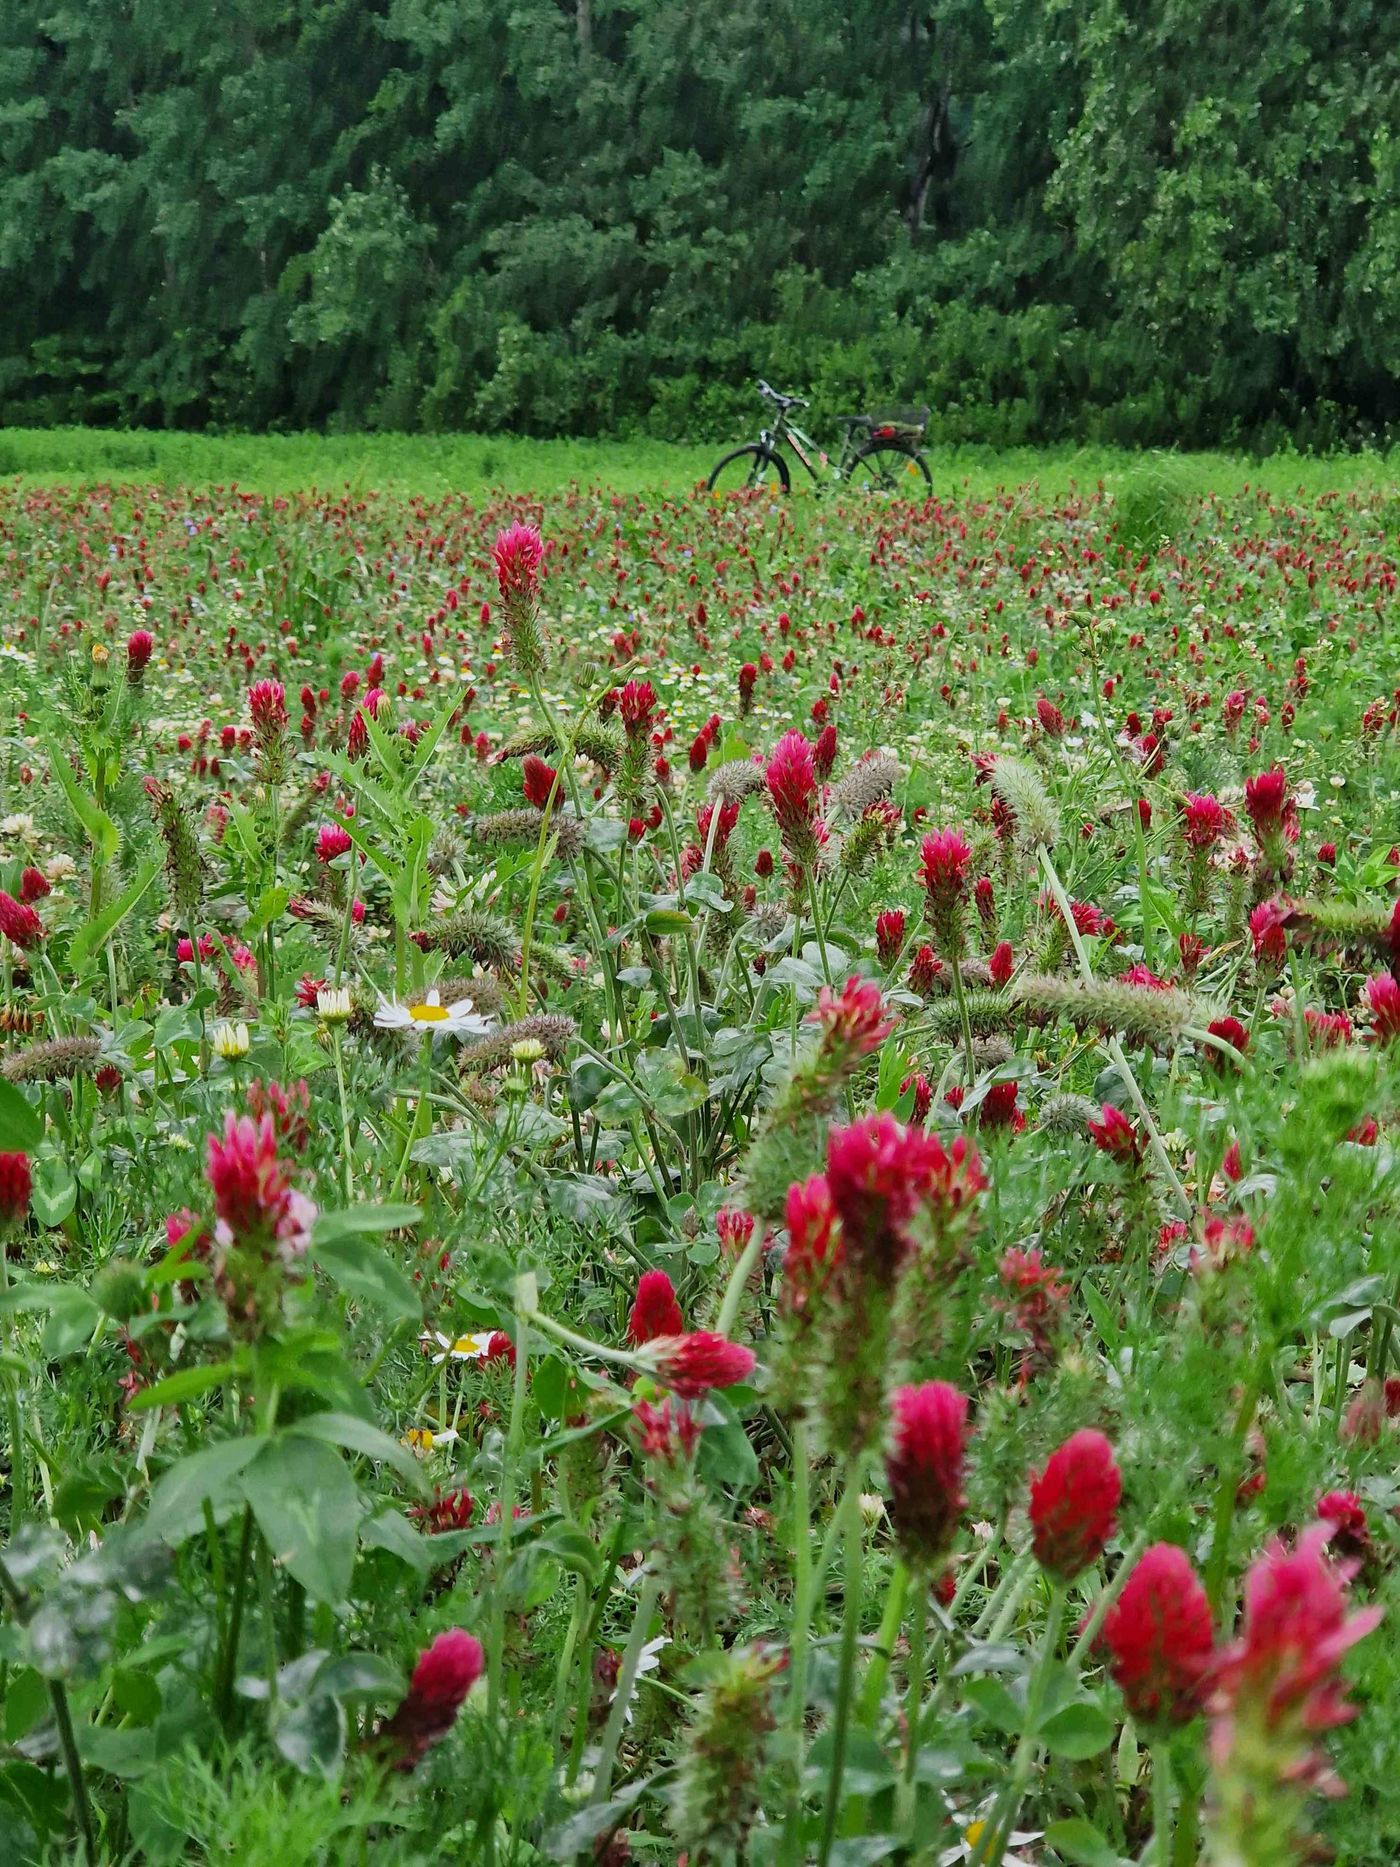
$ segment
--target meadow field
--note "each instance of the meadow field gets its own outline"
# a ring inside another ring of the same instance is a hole
[[[7,1862],[439,1862],[1246,1867],[1394,1861],[1400,1832],[1400,1665],[1396,1658],[1400,1403],[1400,512],[1390,460],[930,449],[931,498],[697,493],[718,447],[387,436],[251,437],[0,430],[0,1226],[3,1230],[0,1858]]]

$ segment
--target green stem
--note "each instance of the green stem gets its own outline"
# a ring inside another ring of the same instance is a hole
[[[224,1636],[214,1697],[216,1714],[224,1725],[228,1725],[232,1709],[233,1686],[241,1631],[254,1525],[251,1507],[245,1505],[228,1620]]]
[[[923,1689],[926,1661],[925,1645],[930,1578],[926,1573],[916,1576],[906,1672],[906,1744],[903,1775],[899,1795],[898,1833],[913,1839],[916,1810],[915,1774],[919,1750],[920,1703]]]
[[[878,1716],[892,1657],[907,1599],[911,1573],[903,1562],[896,1562],[887,1592],[885,1606],[872,1660],[866,1674],[857,1709],[860,1721],[867,1726],[873,1724]]]
[[[1222,1603],[1228,1568],[1231,1533],[1238,1489],[1243,1472],[1244,1453],[1260,1395],[1261,1377],[1257,1366],[1250,1371],[1241,1397],[1227,1457],[1219,1473],[1213,1518],[1212,1541],[1205,1579],[1206,1591],[1213,1613],[1218,1616]]]
[[[1039,1726],[1046,1685],[1053,1670],[1068,1591],[1064,1584],[1054,1581],[1041,1645],[1027,1691],[1025,1724],[1013,1756],[1010,1781],[978,1841],[972,1860],[974,1867],[999,1867],[1017,1818],[1039,1749]]]
[[[1170,1867],[1172,1856],[1173,1829],[1172,1812],[1172,1774],[1169,1744],[1163,1739],[1152,1746],[1152,1794],[1154,1825],[1151,1860],[1154,1867]]]
[[[515,1314],[516,1350],[512,1403],[501,1474],[499,1539],[497,1543],[488,1664],[488,1717],[493,1726],[499,1713],[506,1616],[506,1592],[511,1549],[517,1473],[522,1449],[525,1399],[528,1384],[529,1318],[517,1303]]]
[[[607,1800],[627,1712],[631,1699],[651,1618],[660,1590],[660,1578],[648,1571],[641,1585],[631,1631],[624,1655],[589,1798],[590,1805],[597,1806]]]
[[[794,1552],[794,1586],[792,1627],[789,1645],[789,1691],[787,1708],[792,1760],[792,1786],[789,1794],[780,1859],[786,1867],[794,1867],[801,1859],[802,1785],[810,1631],[814,1597],[810,1513],[810,1442],[806,1421],[799,1417],[793,1428],[793,1464],[791,1545]]]
[[[338,1093],[341,1131],[343,1188],[347,1206],[354,1204],[352,1154],[350,1121],[342,1054],[343,1044],[341,1023],[338,1019],[332,1027],[333,1053]]]
[[[862,1574],[864,1554],[859,1485],[859,1454],[853,1454],[847,1462],[841,1507],[845,1514],[845,1570],[842,1631],[836,1699],[832,1729],[832,1750],[826,1790],[823,1830],[818,1855],[818,1867],[828,1867],[841,1815],[841,1796],[848,1739],[860,1619]]]
[[[82,1840],[84,1857],[91,1867],[98,1860],[92,1814],[65,1686],[61,1680],[51,1679],[47,1683],[61,1750],[73,1800],[75,1816]],[[15,1619],[23,1626],[30,1620],[29,1600],[4,1562],[0,1560],[0,1592],[8,1602]]]
[[[749,1279],[762,1251],[765,1233],[762,1226],[757,1223],[730,1275],[715,1323],[715,1332],[726,1336],[736,1320]]]

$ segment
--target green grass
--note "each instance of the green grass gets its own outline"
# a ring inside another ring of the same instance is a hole
[[[267,493],[308,489],[394,490],[438,497],[455,492],[473,498],[493,490],[545,494],[563,491],[573,482],[628,492],[687,492],[704,478],[724,448],[710,442],[691,446],[655,441],[536,440],[502,435],[209,435],[155,431],[0,428],[0,475],[34,485],[111,483],[241,487]],[[1211,491],[1230,494],[1251,483],[1279,496],[1388,491],[1396,484],[1400,456],[1369,453],[1325,458],[1280,454],[1261,461],[1228,454],[1144,454],[1095,447],[1007,450],[968,446],[927,450],[937,492],[984,498],[1000,488],[1034,486],[1050,498],[1103,480],[1114,492],[1132,486],[1142,523],[1151,530],[1156,504]]]

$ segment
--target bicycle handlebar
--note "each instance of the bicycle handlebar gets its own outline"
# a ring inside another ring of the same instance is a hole
[[[764,379],[759,379],[757,386],[761,396],[771,400],[781,408],[805,408],[810,406],[808,399],[784,394],[775,390]]]

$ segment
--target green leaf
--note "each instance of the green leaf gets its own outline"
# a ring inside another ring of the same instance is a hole
[[[241,1476],[241,1490],[276,1560],[314,1599],[336,1606],[347,1598],[354,1567],[358,1528],[362,1514],[358,1492],[343,1461],[331,1446],[288,1432],[263,1443],[258,1455]]]
[[[240,937],[248,944],[273,923],[284,910],[290,898],[290,890],[283,886],[266,888],[253,913],[240,931]]]
[[[398,1558],[420,1575],[426,1576],[433,1568],[439,1553],[437,1546],[443,1542],[443,1538],[425,1536],[415,1529],[398,1510],[385,1510],[368,1519],[361,1527],[360,1540],[364,1549],[379,1549]]]
[[[58,780],[95,853],[107,862],[116,857],[120,844],[120,835],[116,824],[79,785],[73,774],[71,762],[67,754],[53,737],[46,735],[45,744],[49,754],[53,774]]]
[[[203,1526],[203,1503],[215,1500],[262,1450],[262,1442],[255,1436],[218,1442],[183,1457],[160,1478],[151,1493],[144,1525],[150,1533],[173,1548]]]
[[[313,1248],[348,1237],[363,1234],[381,1234],[387,1231],[410,1228],[422,1219],[422,1209],[408,1205],[381,1205],[363,1204],[338,1212],[323,1212],[318,1216],[313,1229]]]
[[[336,1697],[318,1695],[290,1708],[278,1706],[273,1723],[273,1741],[282,1757],[302,1774],[317,1774],[327,1778],[334,1775],[343,1753],[346,1734],[346,1716],[342,1705]]]
[[[70,1285],[58,1285],[52,1289],[48,1320],[40,1342],[40,1352],[47,1359],[60,1360],[86,1346],[104,1313],[85,1291]]]
[[[1120,1867],[1122,1858],[1099,1829],[1082,1817],[1070,1817],[1051,1824],[1045,1831],[1044,1841],[1066,1860],[1078,1867]]]
[[[41,1141],[44,1129],[42,1114],[28,1102],[20,1089],[0,1078],[0,1152],[29,1152]]]
[[[1041,1723],[1038,1735],[1052,1753],[1074,1761],[1084,1761],[1102,1752],[1112,1742],[1116,1728],[1114,1720],[1098,1705],[1092,1701],[1082,1700],[1065,1706]]]
[[[128,1402],[128,1412],[140,1412],[167,1405],[177,1405],[222,1385],[235,1371],[235,1365],[231,1360],[218,1363],[183,1369],[141,1390]]]
[[[417,1458],[409,1449],[370,1423],[351,1415],[335,1411],[328,1411],[296,1420],[287,1431],[338,1446],[394,1468],[420,1490],[426,1489]]]
[[[422,1313],[422,1298],[412,1283],[387,1255],[383,1246],[363,1237],[343,1236],[329,1240],[313,1241],[313,1254],[321,1269],[344,1291],[373,1305],[394,1321],[420,1320]]]
[[[78,1188],[76,1179],[67,1162],[60,1158],[51,1158],[37,1162],[33,1174],[31,1209],[37,1221],[45,1227],[59,1227],[72,1213],[76,1204]]]
[[[140,901],[160,874],[162,865],[158,858],[151,858],[138,872],[134,880],[122,894],[97,916],[89,920],[74,935],[68,947],[68,964],[75,971],[80,970],[91,953],[103,948],[121,923]]]

